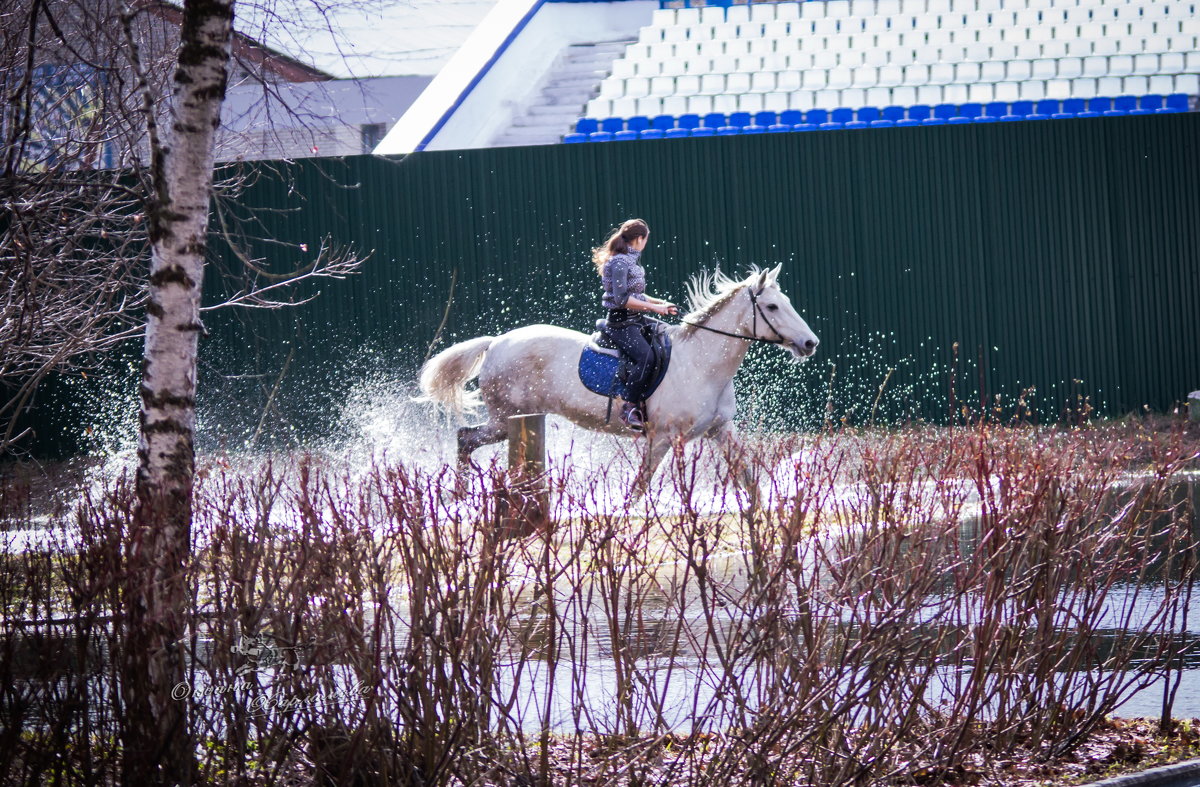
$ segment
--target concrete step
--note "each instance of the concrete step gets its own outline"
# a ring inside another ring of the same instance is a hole
[[[550,119],[566,115],[571,115],[577,113],[581,106],[586,103],[586,98],[579,100],[581,101],[560,104],[542,105],[535,105],[530,108],[528,113],[530,117]]]

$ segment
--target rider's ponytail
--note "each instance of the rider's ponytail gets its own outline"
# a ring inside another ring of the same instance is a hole
[[[597,273],[602,275],[605,263],[614,255],[630,251],[632,242],[638,238],[649,236],[649,231],[647,223],[640,219],[630,219],[614,230],[604,244],[592,250],[592,260],[597,269]]]

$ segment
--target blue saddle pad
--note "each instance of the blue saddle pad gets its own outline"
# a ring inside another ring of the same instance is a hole
[[[598,352],[586,345],[581,353],[578,368],[580,380],[588,390],[606,397],[612,395],[626,400],[627,386],[617,373],[622,360],[615,356]],[[646,395],[647,400],[662,382],[669,365],[671,353],[671,342],[666,335],[661,333],[655,337],[653,347],[658,367]]]
[[[627,392],[627,386],[617,376],[620,358],[596,351],[585,345],[580,357],[578,370],[581,381],[588,390],[603,396],[613,395],[624,399]]]

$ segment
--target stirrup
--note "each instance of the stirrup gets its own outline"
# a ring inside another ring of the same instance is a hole
[[[627,402],[622,406],[621,418],[624,424],[633,431],[641,433],[645,431],[645,425],[640,407],[636,404]]]

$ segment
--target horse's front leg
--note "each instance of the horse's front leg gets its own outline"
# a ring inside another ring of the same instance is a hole
[[[633,484],[631,502],[638,502],[645,494],[656,470],[661,463],[672,444],[672,436],[667,434],[659,435],[652,434],[648,436],[647,445],[638,474]]]
[[[721,449],[726,465],[738,484],[746,493],[749,499],[750,511],[757,511],[760,501],[760,493],[758,479],[745,444],[732,421],[725,421],[714,425],[705,436],[715,442]]]

